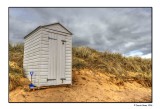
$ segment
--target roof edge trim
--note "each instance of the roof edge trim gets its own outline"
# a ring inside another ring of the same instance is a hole
[[[25,39],[30,35],[42,28],[42,26],[38,26],[38,27],[25,36],[24,39]]]
[[[30,35],[38,30],[42,28],[46,28],[45,27],[58,24],[64,28],[64,29],[68,31],[70,35],[73,35],[70,31],[61,24],[59,22],[55,23],[47,25],[39,26],[28,34],[23,38],[25,39]]]

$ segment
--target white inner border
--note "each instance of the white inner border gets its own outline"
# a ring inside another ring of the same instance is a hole
[[[45,109],[45,108],[50,109],[67,109],[65,108],[74,109],[80,109],[84,108],[89,109],[136,109],[134,108],[143,109],[158,109],[160,108],[159,103],[160,105],[160,84],[159,86],[160,80],[160,40],[158,40],[160,37],[160,0],[78,0],[56,0],[58,1],[50,0],[8,0],[1,2],[0,10],[1,16],[0,21],[1,27],[0,25],[1,31],[0,48],[1,52],[0,59],[0,106],[1,109],[27,109],[34,108],[34,109],[38,108]],[[68,7],[75,6],[73,7],[80,6],[78,7],[84,6],[91,7],[95,6],[100,7],[147,7],[153,7],[153,34],[152,38],[153,42],[153,47],[152,51],[153,55],[153,78],[153,103],[150,103],[154,106],[143,107],[143,106],[138,107],[134,106],[134,103],[8,103],[8,7],[15,7],[32,7],[30,6],[38,7],[59,7],[57,6],[64,7],[62,6]]]

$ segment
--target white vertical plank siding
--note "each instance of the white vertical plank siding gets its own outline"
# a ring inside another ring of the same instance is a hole
[[[65,77],[65,61],[66,63],[65,58],[65,43],[67,43],[62,41],[66,41],[65,40],[64,36],[60,35],[58,35],[58,49],[57,47],[58,51],[57,49],[58,57],[57,56],[58,60],[58,64],[57,62],[58,66],[58,70],[60,70],[56,73],[58,73],[58,78],[57,76],[58,82],[58,84],[63,84],[64,83],[64,79],[62,83],[62,79],[66,78]]]
[[[65,50],[66,46],[65,47],[66,43],[65,41],[63,45],[62,43],[62,47],[61,52],[62,53],[61,57],[62,57],[61,63],[62,69],[61,67],[62,71],[61,74],[61,78],[65,78],[65,68],[66,62],[65,58],[66,60],[65,56],[65,52],[66,48]],[[65,38],[65,36],[61,36],[62,38],[62,40],[66,41]]]
[[[49,67],[48,65],[49,68],[48,79],[57,79],[57,51],[56,53],[57,47],[57,38],[55,34],[51,33],[49,35],[49,40],[48,38],[49,42],[49,61],[48,59],[49,63]],[[56,84],[56,82],[55,81],[57,80],[52,80],[54,81],[51,80],[47,82],[49,82],[49,84],[53,84],[51,83]]]

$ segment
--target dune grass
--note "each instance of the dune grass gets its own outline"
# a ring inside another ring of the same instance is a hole
[[[152,85],[151,75],[152,67],[151,59],[143,59],[139,57],[125,57],[118,53],[112,53],[107,51],[105,52],[100,52],[96,50],[92,49],[88,47],[73,47],[72,50],[73,57],[72,60],[72,65],[73,69],[79,70],[82,69],[90,69],[90,70],[103,72],[106,74],[111,74],[115,76],[109,78],[113,81],[112,82],[118,85],[122,85],[127,81],[132,82],[130,81],[135,81],[147,87],[151,87]],[[22,86],[23,84],[22,79],[26,79],[26,81],[28,80],[24,77],[23,64],[23,54],[24,46],[23,44],[19,44],[13,45],[9,44],[9,90],[13,90],[14,89],[18,86]]]
[[[19,44],[13,45],[9,44],[9,89],[10,91],[14,89],[19,86],[22,86],[24,83],[29,82],[24,76],[23,65],[23,48],[24,48],[23,44]],[[26,81],[23,81],[24,80]]]
[[[102,72],[109,73],[115,75],[115,78],[112,78],[112,80],[114,79],[117,81],[115,82],[120,81],[117,83],[121,84],[122,84],[127,81],[136,81],[144,86],[151,87],[152,85],[151,74],[152,70],[152,66],[151,59],[143,59],[139,57],[125,57],[118,53],[112,53],[107,51],[105,52],[100,52],[95,50],[88,47],[73,47],[73,53],[72,51],[73,57],[73,68],[76,69],[84,69],[89,68],[87,69],[97,70]],[[134,75],[130,75],[132,74],[133,71],[134,73]]]

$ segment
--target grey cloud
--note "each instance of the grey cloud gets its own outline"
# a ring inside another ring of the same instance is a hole
[[[22,42],[25,35],[38,26],[52,23],[56,22],[60,22],[70,30],[74,34],[73,39],[73,46],[82,46],[80,45],[88,46],[101,51],[110,50],[110,51],[119,52],[123,54],[126,54],[132,51],[137,50],[141,51],[143,54],[147,54],[151,53],[151,8],[14,8],[10,8],[9,19],[9,40],[15,42]]]
[[[73,46],[88,46],[90,43],[90,39],[86,37],[86,38],[79,37],[75,36],[75,38],[73,38]]]

